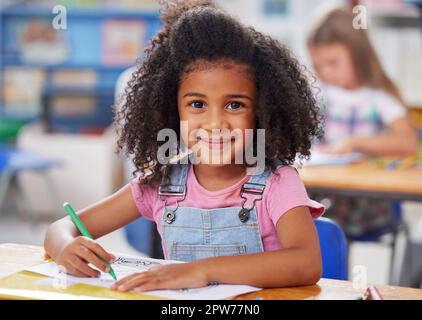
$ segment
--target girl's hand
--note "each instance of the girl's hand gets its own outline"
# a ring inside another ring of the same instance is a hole
[[[114,256],[108,253],[96,242],[86,237],[78,236],[64,248],[56,260],[57,265],[64,267],[67,273],[80,277],[100,277],[100,272],[87,265],[90,263],[105,273],[109,272],[109,267],[102,261],[98,258],[100,257],[111,263],[115,260]]]
[[[199,265],[194,263],[184,263],[156,266],[145,272],[135,273],[116,282],[111,288],[112,290],[141,292],[145,291],[163,289],[170,289],[193,288],[202,287],[208,285],[205,273],[204,273]]]

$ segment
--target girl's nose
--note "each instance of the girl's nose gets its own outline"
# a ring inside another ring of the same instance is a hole
[[[208,117],[206,117],[205,121],[203,124],[203,128],[207,130],[218,129],[227,129],[229,128],[229,124],[224,114],[224,110],[220,108],[210,108],[209,112],[208,113]]]

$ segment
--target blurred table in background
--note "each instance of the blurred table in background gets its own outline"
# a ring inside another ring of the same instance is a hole
[[[422,168],[391,169],[381,168],[370,162],[368,161],[341,166],[314,166],[304,167],[298,170],[301,177],[309,193],[328,193],[334,195],[362,196],[394,200],[422,201]]]

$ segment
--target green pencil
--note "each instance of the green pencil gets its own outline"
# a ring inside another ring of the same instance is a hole
[[[71,219],[78,229],[82,235],[91,239],[93,239],[92,237],[81,221],[76,213],[72,207],[67,201],[63,206],[65,210],[69,215]],[[110,270],[109,273],[115,281],[117,278],[111,266],[107,261],[100,257],[98,258],[105,263],[106,263]]]

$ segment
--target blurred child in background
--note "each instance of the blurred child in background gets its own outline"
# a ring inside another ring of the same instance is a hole
[[[325,134],[322,140],[321,150],[328,153],[339,153],[360,152],[370,156],[407,156],[417,154],[419,142],[416,131],[408,115],[407,109],[397,88],[384,71],[364,29],[354,29],[353,24],[354,15],[346,9],[334,9],[326,14],[313,29],[308,38],[308,48],[322,91],[323,100],[321,105],[325,118]],[[327,213],[341,225],[348,236],[358,236],[388,223],[394,218],[391,202],[365,199],[353,199],[341,197],[331,198],[331,209]]]

